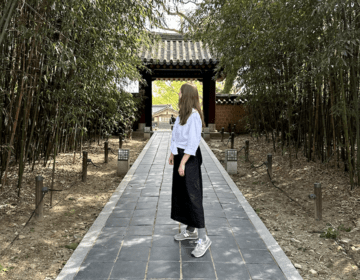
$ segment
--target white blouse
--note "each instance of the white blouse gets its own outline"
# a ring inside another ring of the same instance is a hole
[[[196,151],[199,145],[201,140],[202,124],[201,118],[198,112],[193,107],[192,113],[189,117],[185,125],[180,125],[180,119],[179,115],[176,119],[173,129],[170,149],[173,154],[177,156],[177,148],[185,149],[184,153],[195,156]]]

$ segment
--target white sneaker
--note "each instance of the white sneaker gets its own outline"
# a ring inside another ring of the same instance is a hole
[[[194,232],[189,231],[185,229],[184,231],[179,234],[176,234],[174,237],[175,240],[179,241],[191,239],[197,239],[198,237],[198,233],[196,227],[194,231]]]
[[[212,242],[211,241],[208,237],[207,235],[205,240],[199,239],[200,240],[196,241],[197,245],[196,247],[191,253],[193,256],[198,258],[203,256],[206,252],[207,250],[210,246]]]

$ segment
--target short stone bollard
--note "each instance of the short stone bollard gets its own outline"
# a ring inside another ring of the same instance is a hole
[[[226,150],[225,151],[225,167],[226,171],[230,174],[237,174],[237,158],[238,158],[236,149],[228,149]]]
[[[150,135],[151,137],[150,132],[150,127],[144,127],[144,138],[146,139],[150,139]]]
[[[209,127],[205,127],[203,130],[203,137],[205,141],[209,141],[210,139],[210,129]]]
[[[117,176],[125,175],[128,172],[129,168],[129,157],[130,159],[129,149],[119,149],[118,154],[118,159],[117,172]]]

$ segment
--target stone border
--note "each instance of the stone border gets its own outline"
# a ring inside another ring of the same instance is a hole
[[[217,167],[225,179],[237,198],[241,205],[244,209],[250,220],[253,224],[261,237],[287,279],[290,280],[303,280],[299,273],[293,265],[289,258],[285,254],[274,238],[248,202],[243,195],[219,161],[213,153],[203,138],[201,140],[212,158]]]
[[[137,158],[129,170],[100,213],[86,234],[61,271],[55,280],[73,280],[86,256],[94,244],[98,236],[105,225],[107,220],[121,196],[132,177],[139,164],[140,164],[145,154],[149,148],[155,137],[154,137],[156,133],[154,133]]]

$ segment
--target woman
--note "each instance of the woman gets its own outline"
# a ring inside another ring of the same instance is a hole
[[[196,248],[192,252],[193,257],[202,257],[210,246],[211,242],[205,232],[205,224],[203,204],[203,191],[201,171],[202,158],[199,145],[201,140],[201,132],[204,125],[203,115],[201,111],[198,92],[196,86],[188,84],[182,84],[179,94],[179,115],[176,119],[172,133],[171,146],[171,154],[169,158],[169,164],[174,166],[173,173],[171,218],[186,225],[186,229],[182,232],[174,236],[175,240],[198,239]]]

